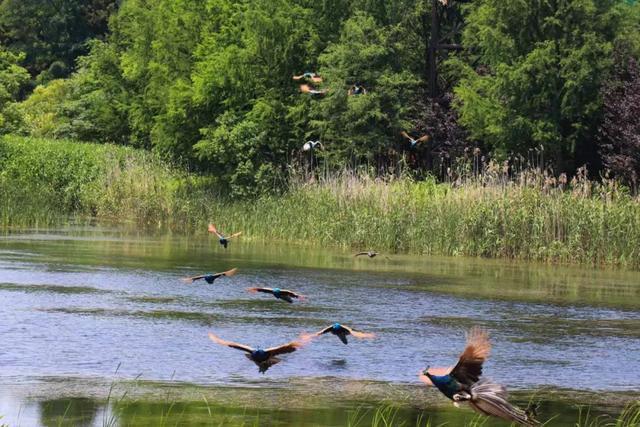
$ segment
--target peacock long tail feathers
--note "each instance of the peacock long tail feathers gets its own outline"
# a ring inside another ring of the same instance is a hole
[[[510,404],[507,400],[507,393],[504,386],[483,379],[471,386],[469,393],[470,397],[467,401],[473,409],[485,415],[493,416],[525,426],[538,426],[540,423],[525,411]]]

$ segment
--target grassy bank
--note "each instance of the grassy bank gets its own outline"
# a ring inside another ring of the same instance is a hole
[[[507,426],[513,425],[498,419],[482,416],[465,409],[449,410],[438,415],[431,415],[416,409],[387,404],[374,407],[361,406],[354,409],[339,408],[326,408],[309,411],[285,409],[280,410],[228,407],[217,405],[204,398],[199,402],[165,401],[158,402],[127,399],[112,399],[103,405],[86,399],[82,400],[78,399],[66,402],[62,399],[47,403],[42,406],[42,424],[63,426],[84,425],[91,421],[98,421],[104,426],[162,426],[185,425],[249,427],[268,425],[343,425],[347,427],[441,427],[452,426],[475,427]],[[584,407],[578,409],[577,419],[572,420],[564,414],[553,415],[543,424],[548,426],[571,425],[577,427],[637,427],[640,423],[640,402],[631,403],[618,415],[593,415],[590,408]],[[558,420],[559,416],[563,416],[563,420]]]
[[[216,192],[214,179],[187,174],[168,166],[147,152],[116,146],[7,137],[0,141],[0,223],[7,225],[29,225],[53,221],[56,216],[73,214],[128,221],[185,231],[203,230],[207,221],[215,221],[224,231],[242,230],[247,238],[263,240],[286,240],[317,244],[444,255],[463,255],[640,267],[640,202],[610,181],[597,185],[583,177],[568,184],[537,173],[524,172],[514,179],[506,179],[496,170],[488,169],[484,175],[452,184],[438,184],[432,181],[415,182],[409,179],[379,180],[347,174],[306,182],[295,182],[284,196],[265,196],[252,201],[230,201]]]

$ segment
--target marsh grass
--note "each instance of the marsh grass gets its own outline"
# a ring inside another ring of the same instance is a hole
[[[278,418],[278,413],[266,411],[264,415],[258,410],[223,408],[213,405],[203,397],[203,404],[196,407],[167,397],[158,403],[144,402],[128,399],[126,394],[116,398],[111,392],[104,405],[105,409],[101,425],[105,427],[114,427],[122,425],[155,425],[159,426],[180,425],[194,425],[248,427],[256,427],[262,425],[272,425]],[[421,414],[412,420],[401,415],[401,408],[390,404],[383,404],[376,407],[358,407],[350,413],[345,422],[345,427],[443,427],[447,426],[480,427],[496,425],[495,419],[477,414],[465,420],[434,422],[426,414]],[[579,407],[578,418],[572,425],[576,427],[640,427],[640,401],[629,404],[617,417],[601,415],[592,415],[589,407]],[[68,417],[69,405],[63,414],[44,420],[50,425],[73,425],[74,420]],[[541,426],[558,425],[552,422],[555,417],[552,417]],[[313,418],[311,422],[316,426],[320,419]],[[498,425],[508,425],[504,422],[497,421]],[[336,424],[328,418],[327,423]],[[297,419],[296,426],[302,421]]]
[[[13,137],[0,139],[0,224],[11,226],[52,224],[71,215],[128,222],[144,227],[173,229],[182,232],[202,232],[209,221],[214,221],[222,230],[243,231],[243,239],[290,242],[382,251],[457,256],[496,257],[566,263],[583,263],[595,265],[620,265],[640,269],[640,200],[606,176],[599,182],[590,181],[584,168],[572,179],[529,165],[519,169],[495,163],[481,164],[474,158],[471,166],[446,175],[449,182],[438,183],[433,179],[415,181],[400,171],[380,179],[365,173],[326,171],[322,173],[304,174],[292,171],[289,188],[280,195],[265,195],[253,200],[231,201],[217,190],[215,179],[186,173],[161,161],[151,153],[126,147]]]
[[[581,408],[578,422],[576,423],[576,427],[636,427],[640,426],[640,401],[636,401],[628,404],[623,410],[617,418],[611,420],[611,417],[601,416],[591,417],[589,408]]]

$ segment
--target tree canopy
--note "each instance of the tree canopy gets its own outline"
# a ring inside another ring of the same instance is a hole
[[[378,171],[406,156],[414,168],[435,168],[434,157],[453,159],[467,146],[482,146],[495,158],[542,147],[557,171],[569,171],[585,163],[597,169],[601,160],[594,136],[603,116],[602,86],[613,71],[613,48],[624,43],[635,58],[640,50],[640,4],[616,0],[561,0],[511,1],[487,0],[435,2],[440,29],[439,45],[463,45],[462,52],[438,50],[440,96],[427,96],[428,54],[431,30],[431,0],[126,0],[120,2],[59,0],[48,2],[2,0],[0,7],[0,40],[9,50],[26,52],[24,65],[43,85],[17,108],[22,112],[22,133],[126,144],[152,149],[191,168],[212,175],[233,196],[244,197],[281,188],[305,140],[322,140],[324,149],[312,154],[337,167],[365,166]],[[429,133],[430,143],[413,148],[399,135],[403,130],[413,135]],[[293,80],[292,76],[315,71],[323,81]],[[355,83],[367,89],[364,95],[350,95],[349,90]],[[51,69],[59,60],[73,75]]]

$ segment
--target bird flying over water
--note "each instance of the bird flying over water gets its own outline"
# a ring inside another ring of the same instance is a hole
[[[184,278],[182,280],[186,283],[193,283],[194,281],[204,279],[208,284],[212,284],[215,280],[221,277],[231,277],[237,272],[237,268],[233,268],[233,269],[226,271],[218,273],[213,274],[209,273],[202,275]]]
[[[301,75],[295,76],[293,76],[293,80],[309,79],[313,82],[316,83],[320,83],[323,81],[322,77],[318,76],[315,72],[306,72]]]
[[[356,331],[346,326],[339,323],[335,323],[319,331],[314,334],[308,335],[303,335],[303,337],[308,338],[316,337],[327,333],[331,333],[339,338],[344,344],[348,344],[347,336],[350,335],[356,338],[362,339],[371,338],[375,338],[375,334]]]
[[[415,139],[408,135],[406,132],[402,131],[401,134],[404,138],[408,139],[412,148],[414,148],[418,143],[425,142],[429,141],[431,139],[430,135],[425,134],[419,138]]]
[[[294,298],[299,299],[305,299],[304,296],[289,290],[277,288],[252,287],[254,288],[247,288],[247,291],[255,293],[257,292],[266,293],[272,294],[275,298],[283,300],[292,303]]]
[[[487,332],[480,328],[474,327],[467,333],[467,344],[456,365],[452,368],[427,368],[419,375],[420,379],[428,385],[432,385],[455,403],[467,402],[474,410],[482,414],[500,418],[526,426],[534,426],[540,423],[532,417],[530,412],[515,407],[507,402],[507,395],[505,387],[485,379],[480,379],[482,372],[482,365],[490,354],[491,346]]]
[[[218,237],[219,241],[220,244],[226,249],[229,243],[229,239],[235,238],[241,235],[242,233],[243,232],[238,232],[233,234],[229,236],[226,236],[219,232],[214,224],[209,224],[208,229],[209,232],[214,234]]]
[[[268,348],[263,350],[259,348],[255,349],[251,347],[233,342],[224,340],[209,332],[208,336],[215,343],[237,349],[246,352],[245,356],[256,364],[259,368],[259,372],[264,374],[270,367],[280,362],[282,360],[275,356],[283,354],[291,353],[302,347],[304,343],[301,341],[293,341],[277,347]]]
[[[379,255],[379,253],[374,251],[364,251],[356,254],[353,256],[356,257],[365,255],[368,256],[369,258],[373,258],[378,255]]]

